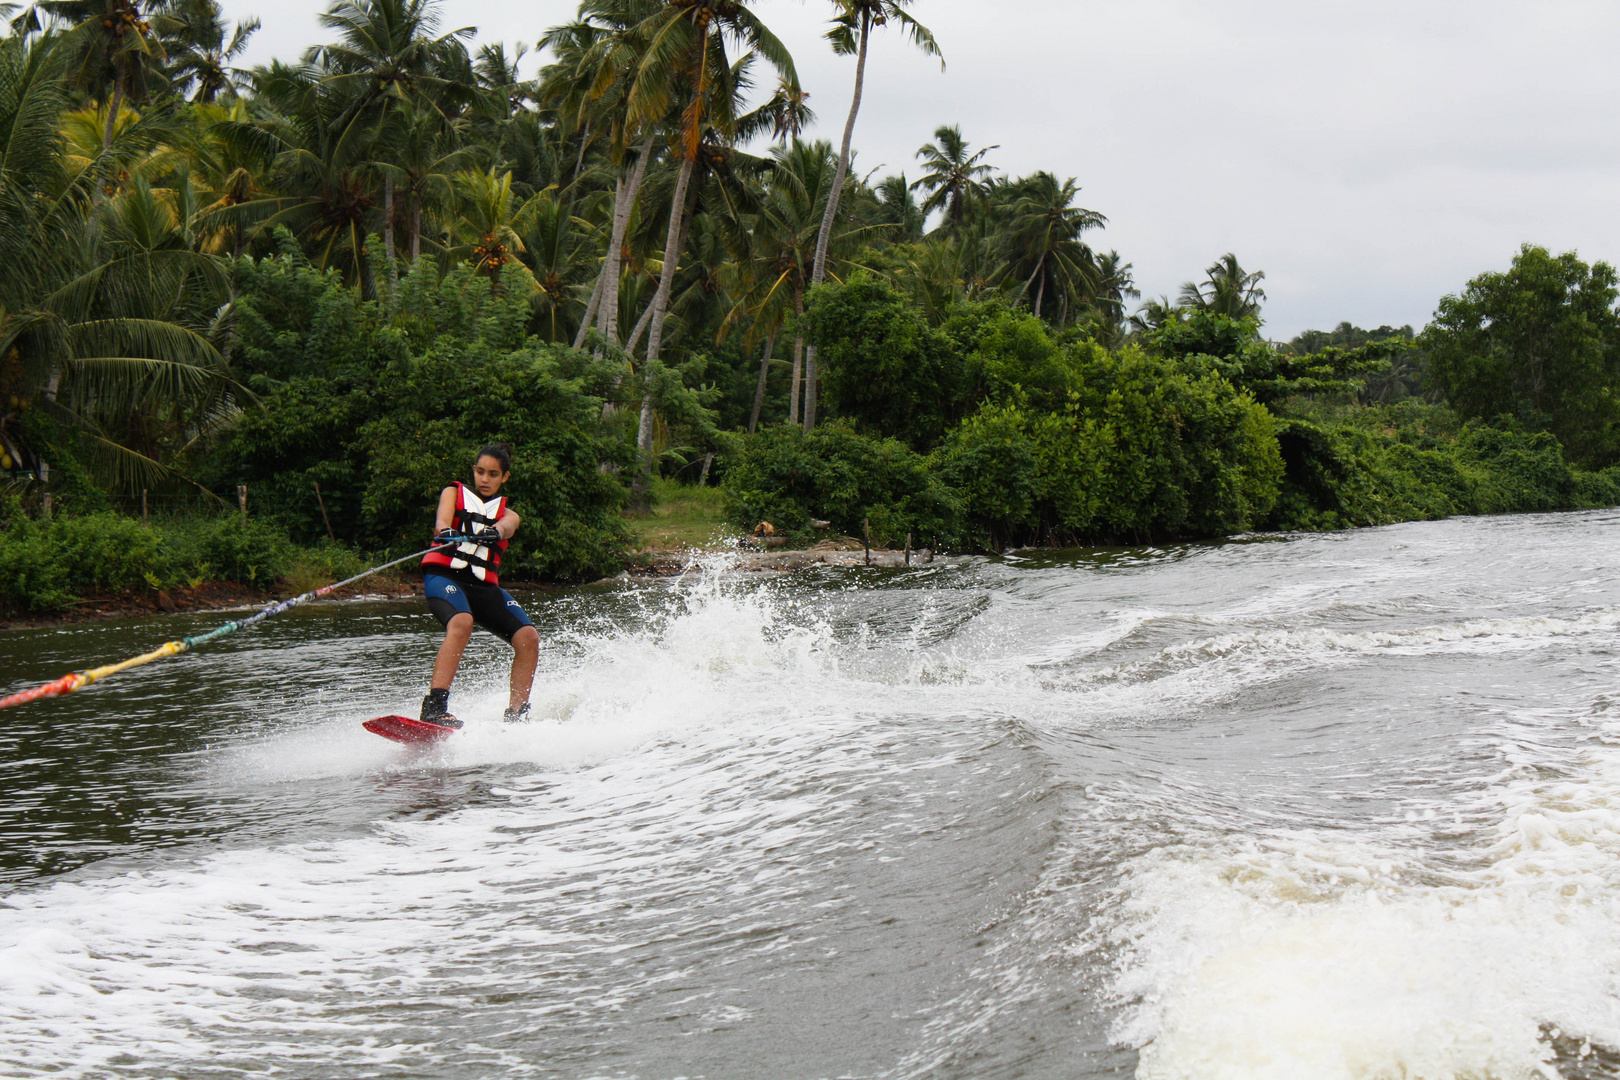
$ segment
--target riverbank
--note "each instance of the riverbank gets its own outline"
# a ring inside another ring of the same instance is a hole
[[[820,567],[868,567],[890,569],[935,562],[936,554],[928,550],[864,549],[859,540],[843,536],[803,549],[748,550],[729,540],[682,548],[644,547],[633,554],[622,573],[601,582],[641,577],[671,577],[698,571],[719,556],[726,560],[726,571],[743,574],[786,573]],[[114,592],[92,592],[54,611],[36,612],[0,611],[0,631],[38,629],[105,620],[190,612],[248,610],[299,594],[283,583],[270,590],[259,590],[231,581],[211,581],[161,590],[126,589]],[[406,598],[422,594],[421,579],[414,573],[386,572],[330,594],[327,599],[339,601]],[[517,596],[567,587],[550,583],[510,581],[503,584]]]

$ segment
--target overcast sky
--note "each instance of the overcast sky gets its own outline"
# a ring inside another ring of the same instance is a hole
[[[958,123],[972,145],[1000,144],[988,161],[1012,175],[1045,169],[1081,184],[1081,204],[1109,218],[1090,243],[1132,261],[1144,296],[1172,293],[1227,250],[1265,274],[1267,334],[1277,340],[1347,319],[1364,326],[1427,322],[1439,297],[1485,269],[1504,268],[1523,241],[1579,252],[1587,261],[1620,259],[1616,190],[1620,121],[1620,5],[1607,0],[1310,3],[1251,0],[916,0],[910,10],[935,32],[948,64],[945,71],[890,32],[872,47],[865,101],[856,132],[857,168],[917,173],[914,152],[940,124]],[[820,120],[813,134],[836,140],[848,107],[854,62],[833,55],[820,38],[831,5],[822,0],[759,0],[754,8],[790,47]],[[444,28],[476,24],[480,41],[534,42],[544,29],[573,17],[576,0],[446,0]],[[229,15],[264,20],[245,62],[292,59],[323,35],[314,18],[326,0],[223,0]]]

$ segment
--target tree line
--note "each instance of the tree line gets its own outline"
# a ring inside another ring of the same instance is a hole
[[[316,269],[330,269],[372,301],[421,259],[445,272],[460,264],[527,298],[535,337],[617,356],[636,418],[640,478],[657,465],[658,383],[673,354],[753,353],[759,373],[746,424],[787,421],[814,430],[820,401],[817,353],[801,332],[808,291],[864,268],[890,274],[933,308],[990,295],[1017,298],[1057,324],[1123,336],[1131,268],[1083,241],[1105,218],[1077,205],[1077,181],[1045,173],[1006,178],[956,128],[943,125],[919,152],[917,176],[860,177],[851,167],[869,43],[873,34],[898,32],[929,56],[941,53],[931,32],[907,12],[908,0],[837,0],[829,6],[828,45],[852,60],[854,89],[839,147],[799,137],[812,117],[790,53],[746,3],[734,1],[587,0],[574,20],[538,37],[546,63],[534,79],[520,76],[525,48],[475,43],[473,27],[445,30],[435,0],[338,0],[319,20],[333,38],[292,61],[234,67],[258,22],[228,24],[215,0],[44,0],[17,13],[0,48],[5,233],[11,250],[0,286],[7,306],[0,433],[12,462],[49,470],[47,450],[17,422],[20,407],[42,405],[77,426],[124,483],[187,468],[186,452],[253,400],[233,355],[233,260],[271,255],[284,228]]]
[[[1620,456],[1620,334],[1612,269],[1532,247],[1442,302],[1430,327],[1310,331],[1284,344],[1263,335],[1264,274],[1226,253],[1175,295],[1141,300],[1125,258],[1091,245],[1107,218],[1080,205],[1079,180],[1044,171],[1009,177],[957,127],[943,124],[917,151],[914,174],[861,174],[855,149],[871,36],[891,32],[945,62],[906,0],[830,0],[827,45],[848,59],[854,87],[838,144],[802,137],[813,116],[789,51],[743,0],[585,0],[573,21],[543,32],[538,74],[524,78],[526,49],[476,41],[472,28],[445,29],[435,0],[337,0],[320,18],[329,39],[295,60],[236,66],[257,22],[228,23],[215,0],[43,0],[12,15],[0,56],[0,462],[17,513],[54,491],[61,506],[108,511],[141,489],[211,497],[245,483],[270,496],[291,534],[378,548],[411,542],[418,508],[470,448],[497,436],[517,445],[547,532],[518,562],[537,576],[581,576],[610,566],[624,540],[619,505],[644,503],[654,473],[721,478],[738,520],[866,522],[958,547],[1183,538],[1262,528],[1328,527],[1473,510],[1583,505],[1605,497],[1597,476]],[[317,523],[309,494],[318,483],[336,521]]]

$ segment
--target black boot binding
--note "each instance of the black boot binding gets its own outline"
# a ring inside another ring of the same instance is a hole
[[[448,712],[449,689],[430,689],[429,694],[424,698],[420,718],[421,722],[459,730],[464,724]]]
[[[530,712],[530,702],[525,702],[516,709],[508,708],[504,711],[503,720],[508,723],[527,723],[532,719]]]

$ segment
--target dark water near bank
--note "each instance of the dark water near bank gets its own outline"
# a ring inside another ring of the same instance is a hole
[[[710,1077],[1303,1078],[1620,1076],[1620,571],[1620,513],[1453,520],[1334,535],[748,580],[718,576],[548,594],[531,605],[545,644],[533,726],[502,728],[506,649],[484,637],[470,653],[455,703],[469,727],[437,752],[409,751],[363,733],[361,718],[416,708],[437,641],[436,624],[409,601],[304,608],[248,634],[61,699],[0,713],[0,1075],[23,1077]],[[217,614],[0,634],[0,693],[141,650],[220,620]]]

